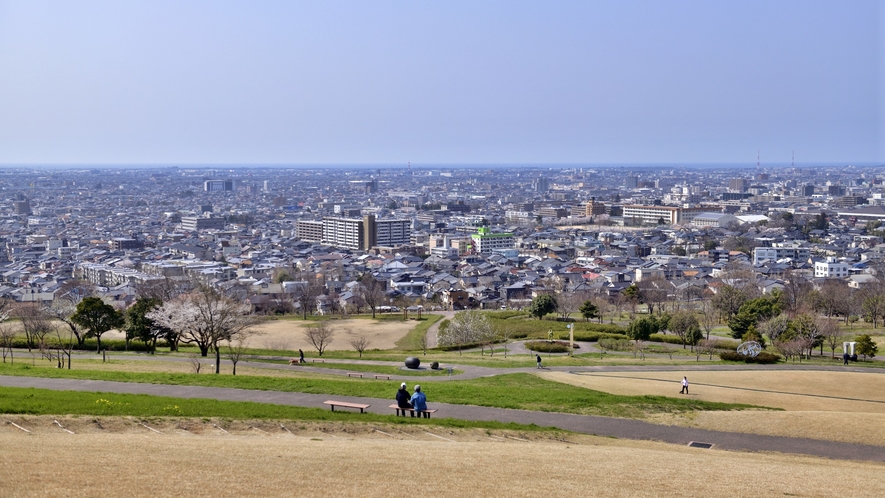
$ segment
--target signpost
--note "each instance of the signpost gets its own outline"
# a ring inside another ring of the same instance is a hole
[[[566,326],[569,330],[570,350],[569,354],[572,355],[574,347],[574,336],[573,332],[574,328],[574,323],[570,323]]]

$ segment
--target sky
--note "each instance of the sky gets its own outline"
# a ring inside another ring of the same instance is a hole
[[[514,164],[757,163],[791,163],[852,164],[885,162],[885,0],[597,1],[312,1],[89,1],[0,1],[0,164]]]

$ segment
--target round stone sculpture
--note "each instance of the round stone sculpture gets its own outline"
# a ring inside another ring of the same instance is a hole
[[[762,350],[761,344],[755,341],[748,341],[738,345],[737,352],[742,355],[752,357],[756,357]]]
[[[405,361],[405,366],[408,368],[412,369],[416,369],[419,367],[420,363],[420,359],[415,357],[407,357]]]
[[[435,361],[431,363],[431,369],[436,370],[440,369],[439,368],[439,363]]]

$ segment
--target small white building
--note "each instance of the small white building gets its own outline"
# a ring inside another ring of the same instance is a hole
[[[845,278],[849,276],[849,271],[850,265],[845,263],[841,263],[834,257],[829,257],[824,261],[815,262],[814,269],[814,274],[815,278]]]

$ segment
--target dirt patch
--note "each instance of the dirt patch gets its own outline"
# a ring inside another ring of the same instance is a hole
[[[720,431],[836,441],[851,443],[885,446],[885,414],[838,412],[781,412],[752,410],[735,412],[695,412],[684,415],[661,414],[650,417],[649,422],[667,425],[674,425]]]
[[[573,374],[558,372],[547,372],[540,374],[543,378],[615,394],[636,395],[657,395],[673,397],[680,397],[680,382],[683,376],[687,376],[690,383],[691,398],[706,401],[752,404],[794,411],[819,411],[885,413],[885,376],[874,373],[811,371],[768,370],[764,371],[695,371],[588,373]]]
[[[350,341],[356,337],[365,336],[370,340],[369,349],[395,349],[397,341],[403,337],[417,325],[417,321],[378,321],[366,319],[348,319],[344,320],[331,320],[326,323],[336,334],[328,350],[353,350]],[[251,348],[286,350],[296,352],[299,348],[308,353],[315,350],[304,335],[304,329],[313,322],[286,320],[272,320],[263,322],[254,328],[259,333],[248,340],[247,346]],[[108,331],[102,338],[125,339],[124,334],[117,331]]]
[[[208,420],[149,420],[144,423],[163,434],[144,428],[137,419],[96,419],[89,417],[57,419],[75,435],[63,431],[48,417],[5,417],[0,425],[0,468],[10,469],[0,481],[0,495],[5,496],[268,496],[389,496],[420,488],[420,494],[462,496],[591,496],[605,490],[605,496],[675,496],[731,493],[736,483],[754,483],[740,489],[755,496],[831,496],[836,493],[871,497],[885,494],[885,483],[880,478],[885,464],[838,461],[806,457],[705,450],[648,442],[626,441],[571,434],[564,440],[503,431],[453,430],[428,427],[310,424],[289,421],[291,433],[279,428],[279,422],[224,422]],[[711,468],[729,469],[720,476],[708,472],[679,470]],[[29,435],[4,422],[14,422],[33,431]],[[760,478],[759,469],[765,469],[765,478]]]
[[[582,373],[546,372],[538,375],[546,379],[615,394],[681,397],[679,381],[684,374],[690,379],[690,397],[706,401],[741,403],[782,409],[787,411],[732,411],[694,412],[680,415],[662,414],[651,417],[649,422],[713,430],[837,441],[885,446],[885,376],[869,373],[806,371],[783,371],[729,371]]]

